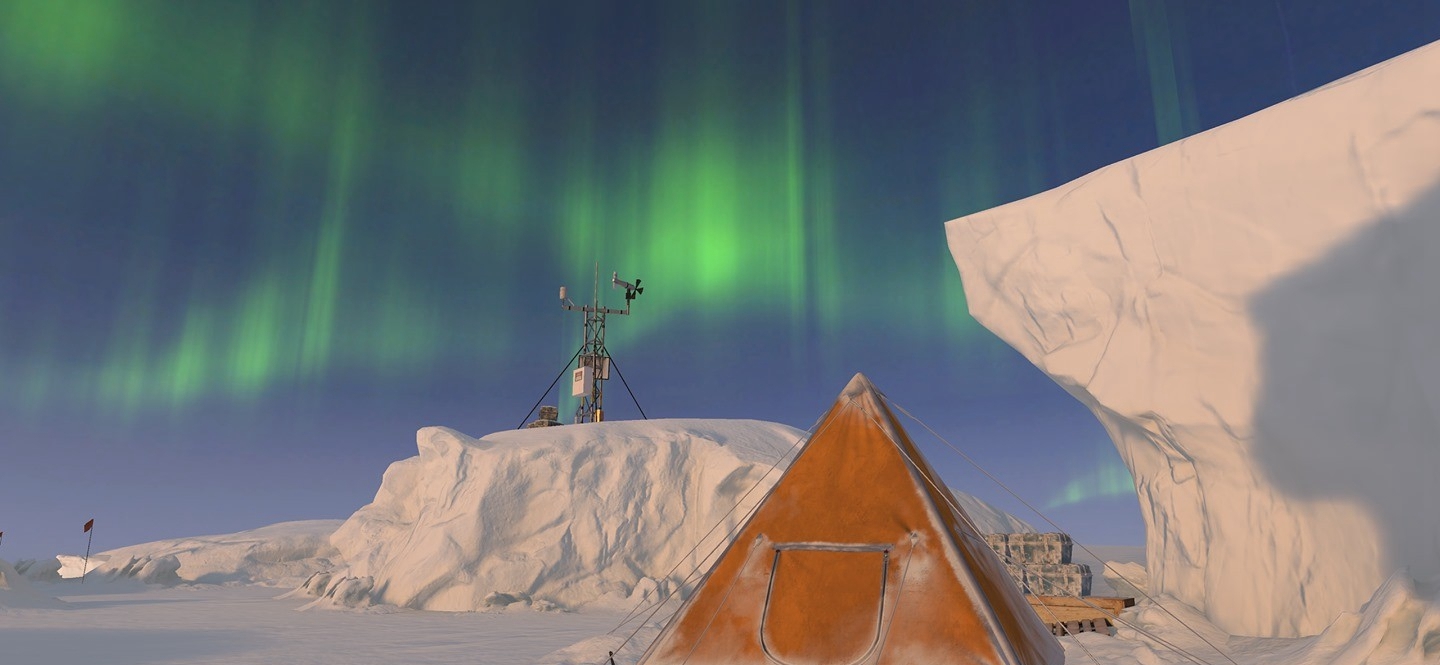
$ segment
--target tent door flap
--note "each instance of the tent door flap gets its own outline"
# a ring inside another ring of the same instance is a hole
[[[781,665],[849,664],[862,662],[869,657],[880,641],[890,563],[891,545],[820,543],[785,543],[773,545],[774,556],[761,624],[761,646],[768,657]]]

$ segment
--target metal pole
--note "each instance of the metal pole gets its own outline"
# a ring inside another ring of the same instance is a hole
[[[595,310],[596,322],[590,355],[590,362],[593,375],[589,415],[590,422],[597,422],[602,417],[601,404],[603,393],[602,382],[599,371],[599,357],[602,351],[605,326],[605,314],[601,312],[598,300],[598,260],[595,264],[593,306]]]
[[[87,547],[82,566],[82,574],[81,583],[83,584],[85,577],[88,573],[88,558],[93,540],[93,523],[90,528],[86,530],[87,534]]]

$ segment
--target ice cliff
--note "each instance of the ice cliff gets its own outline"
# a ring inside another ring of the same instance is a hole
[[[303,591],[321,597],[320,604],[360,605],[383,604],[431,610],[464,611],[509,606],[535,608],[597,606],[630,608],[644,595],[695,584],[728,538],[728,534],[772,486],[797,450],[804,432],[782,425],[757,421],[676,419],[577,425],[509,431],[474,439],[448,428],[428,427],[417,432],[419,455],[390,465],[373,502],[357,511],[331,538],[349,567],[313,576]],[[1032,527],[967,495],[955,493],[982,530],[1023,531]]]
[[[1240,120],[1115,164],[1052,191],[946,224],[971,314],[1091,409],[1107,429],[1134,477],[1145,521],[1151,591],[1170,594],[1201,610],[1225,632],[1262,636],[1317,635],[1343,613],[1357,611],[1397,569],[1425,582],[1440,573],[1440,224],[1440,44],[1432,44]]]

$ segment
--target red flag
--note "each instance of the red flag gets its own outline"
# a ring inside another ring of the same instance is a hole
[[[85,523],[83,530],[85,532],[89,532],[93,528],[94,520],[93,518]]]

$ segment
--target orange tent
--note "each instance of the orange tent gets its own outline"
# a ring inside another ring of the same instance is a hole
[[[1065,659],[1060,645],[1036,616],[998,558],[940,482],[866,377],[857,374],[818,426],[813,435],[694,592],[640,660],[644,664],[924,664],[1058,665]]]

